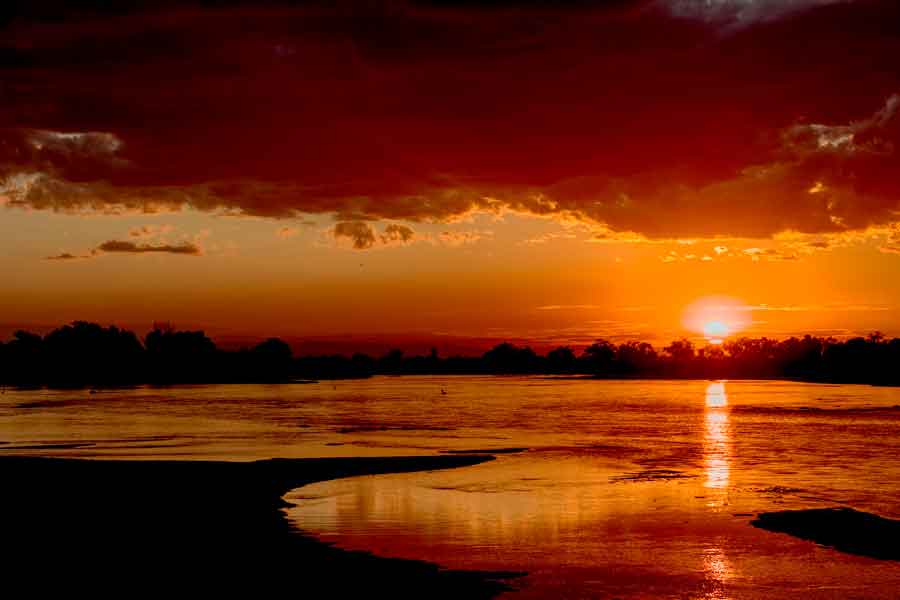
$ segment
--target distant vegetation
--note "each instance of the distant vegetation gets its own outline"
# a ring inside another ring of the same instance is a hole
[[[900,385],[900,337],[888,340],[878,333],[843,341],[809,336],[782,340],[740,338],[698,348],[689,339],[676,340],[658,351],[648,343],[634,341],[617,344],[601,339],[578,354],[564,345],[541,356],[529,348],[502,343],[478,357],[439,357],[436,350],[425,356],[406,356],[398,349],[376,358],[364,354],[294,357],[287,343],[275,337],[240,351],[222,351],[201,331],[177,331],[168,325],[157,325],[142,341],[131,331],[84,322],[74,322],[43,336],[19,330],[10,341],[0,344],[0,383],[18,385],[87,386],[143,383],[272,382],[311,379],[365,377],[377,374],[549,374],[583,375],[610,378],[788,378],[812,381]]]

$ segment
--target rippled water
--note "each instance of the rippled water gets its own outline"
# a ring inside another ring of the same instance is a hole
[[[900,519],[900,389],[806,384],[790,382],[602,381],[571,379],[470,377],[409,377],[289,386],[207,386],[88,392],[8,391],[0,397],[0,453],[90,456],[248,459],[275,456],[302,456],[432,454],[450,450],[507,450],[492,462],[458,470],[366,477],[315,484],[292,492],[289,517],[303,530],[347,548],[370,550],[383,555],[427,559],[446,566],[528,571],[513,597],[728,598],[894,598],[900,596],[900,565],[847,555],[787,536],[753,528],[748,523],[757,511],[842,505]]]

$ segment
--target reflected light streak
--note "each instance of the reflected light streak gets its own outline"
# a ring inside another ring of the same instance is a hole
[[[711,590],[702,597],[707,600],[715,600],[729,598],[724,587],[733,577],[733,570],[729,561],[722,548],[718,546],[714,546],[704,550],[703,563],[703,567],[709,581],[715,584],[715,588]]]
[[[725,383],[720,381],[711,383],[707,386],[706,393],[706,404],[707,408],[718,408],[727,406],[727,394],[725,388]]]
[[[705,487],[716,489],[725,489],[729,486],[730,470],[730,449],[731,445],[727,395],[724,382],[713,382],[708,385],[706,392],[705,432],[704,441],[704,467],[706,476]]]
[[[711,382],[706,388],[705,399],[704,468],[706,476],[704,487],[727,493],[730,477],[731,434],[729,421],[728,398],[724,381]],[[709,600],[728,598],[725,587],[733,577],[733,570],[724,552],[723,548],[717,545],[709,548],[704,552],[703,568],[709,581],[715,585],[704,597]],[[709,506],[722,506],[727,504],[727,495],[723,495],[711,502]]]

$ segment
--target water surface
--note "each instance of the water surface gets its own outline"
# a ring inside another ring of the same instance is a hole
[[[235,460],[272,457],[432,454],[445,451],[508,450],[494,462],[452,471],[367,477],[316,484],[292,492],[289,518],[301,529],[343,547],[369,550],[383,555],[427,559],[446,566],[528,571],[515,597],[726,598],[895,598],[900,592],[900,567],[894,563],[852,556],[784,535],[756,529],[747,524],[758,511],[843,505],[900,519],[900,389],[782,382],[632,381],[502,377],[384,377],[367,380],[305,385],[186,386],[108,391],[8,391],[0,397],[0,453],[119,458],[221,458]]]

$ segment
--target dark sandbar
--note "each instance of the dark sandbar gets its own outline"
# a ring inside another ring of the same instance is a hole
[[[491,456],[454,456],[334,459],[279,459],[245,463],[201,461],[119,461],[0,457],[0,507],[5,585],[21,586],[32,595],[47,593],[89,593],[103,596],[166,595],[236,593],[257,597],[490,598],[509,588],[508,579],[515,574],[447,570],[426,562],[376,557],[368,553],[343,551],[300,534],[284,519],[282,496],[289,490],[317,481],[359,475],[439,469],[479,464]]]
[[[848,553],[886,560],[900,560],[900,521],[885,518],[869,513],[857,511],[849,508],[824,508],[761,513],[750,523],[756,527],[775,532],[785,533]]]

